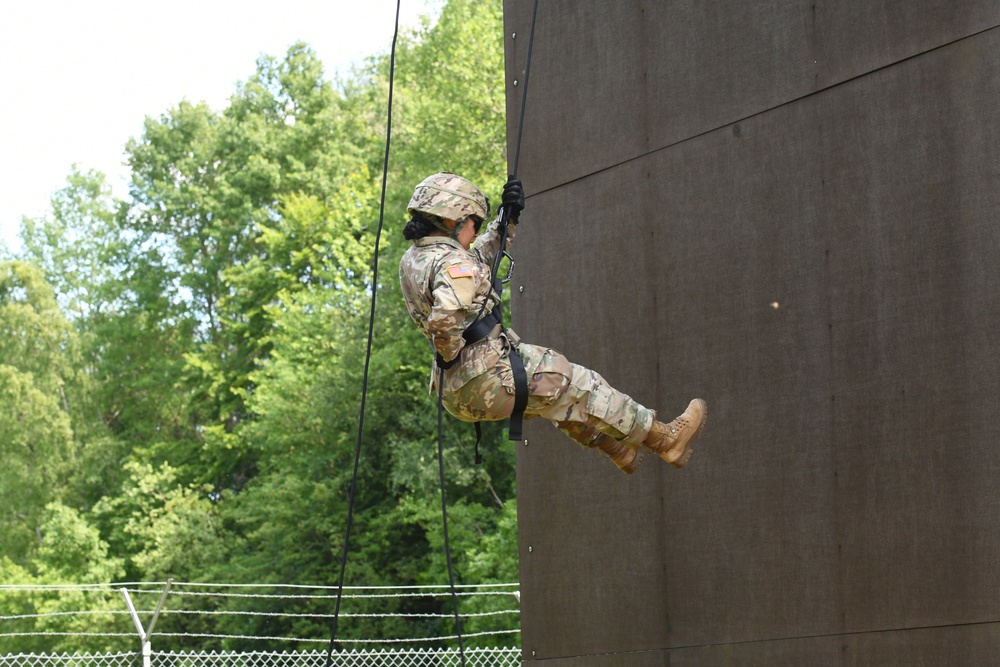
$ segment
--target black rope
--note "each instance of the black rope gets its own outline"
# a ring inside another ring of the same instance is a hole
[[[466,659],[464,648],[461,619],[459,611],[451,553],[449,536],[443,452],[443,397],[444,369],[438,369],[438,411],[437,416],[438,438],[438,457],[442,512],[443,535],[447,568],[448,572],[450,589],[461,663],[462,667],[466,667]]]
[[[530,71],[532,51],[538,4],[538,0],[534,0],[529,35],[529,39],[525,70],[524,85],[522,89],[520,113],[513,170],[511,174],[512,178],[517,176],[518,170],[520,152],[526,101],[527,97],[527,89]]]
[[[378,278],[378,250],[383,226],[391,134],[395,55],[398,32],[401,0],[397,0],[395,24],[390,59],[387,121],[379,220],[376,237],[373,265],[372,291],[359,423],[349,497],[347,522],[337,589],[336,605],[331,630],[331,637],[326,656],[326,667],[331,667],[334,647],[338,652],[342,649],[336,639],[352,524],[363,431],[373,334]],[[462,667],[466,665],[464,645],[447,524],[447,504],[444,471],[443,450],[443,370],[439,370],[438,429],[438,456],[443,522],[443,535],[450,588]],[[513,175],[517,173],[523,127],[528,78],[530,67],[538,0],[535,0],[533,8],[516,147]],[[509,210],[503,207],[501,214],[501,239],[505,239],[509,220]],[[499,251],[493,273],[494,278],[503,253]]]
[[[380,239],[383,227],[392,122],[393,90],[396,45],[399,31],[399,21],[401,0],[397,0],[395,23],[390,58],[387,121],[379,217],[374,249],[373,270],[369,323],[363,378],[359,420],[348,506],[348,514],[337,591],[335,611],[331,629],[331,637],[326,656],[326,667],[331,667],[334,647],[338,652],[342,649],[336,639],[353,517],[364,422],[370,361],[372,349],[378,279],[378,266]]]
[[[537,12],[538,0],[534,0],[529,35],[529,40],[525,67],[524,84],[522,88],[520,111],[515,149],[515,156],[512,170],[509,176],[510,179],[516,178],[518,172],[526,104]],[[499,213],[500,221],[500,248],[494,260],[491,272],[491,284],[496,290],[496,285],[500,283],[502,291],[502,282],[498,281],[497,276],[502,258],[504,254],[510,213],[507,207],[502,206]]]
[[[525,368],[517,350],[511,347],[509,358],[515,384],[515,402],[509,421],[509,440],[522,440],[523,414],[528,402],[528,385]],[[491,287],[499,297],[496,306],[501,331],[507,333],[502,314],[502,296],[504,280],[498,276],[502,259],[506,254],[506,245],[511,212],[507,206],[501,206],[499,213],[499,246],[491,270]],[[538,0],[534,0],[533,6],[521,99],[521,104],[516,143],[514,164],[508,179],[513,179],[517,176],[522,138],[529,78],[538,4]],[[480,428],[477,422],[476,460],[477,464],[481,459],[479,454]],[[480,313],[480,320],[486,305],[486,300]]]
[[[461,663],[465,667],[466,661],[461,620],[458,605],[448,529],[448,521],[443,451],[443,400],[444,368],[438,367],[438,399],[437,422],[439,476],[441,496],[443,535],[447,567]],[[519,158],[525,111],[525,106],[538,1],[535,0],[532,15],[527,56],[516,147],[514,167],[511,178],[516,176]],[[505,250],[510,211],[508,207],[502,206],[499,213],[499,222],[500,243],[491,272],[491,288],[502,294],[502,281],[497,278],[499,266]],[[476,458],[478,464],[480,457],[478,451],[480,432],[477,422],[477,445]],[[501,313],[500,320],[501,330],[504,326]],[[495,307],[501,308],[499,301]]]

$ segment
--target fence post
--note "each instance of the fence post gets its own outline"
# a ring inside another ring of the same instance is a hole
[[[172,579],[168,579],[165,587],[161,594],[159,601],[147,628],[144,629],[126,588],[121,588],[120,591],[125,601],[134,624],[140,637],[142,644],[143,667],[151,667],[151,638],[152,632],[164,604],[167,595],[172,584]]]

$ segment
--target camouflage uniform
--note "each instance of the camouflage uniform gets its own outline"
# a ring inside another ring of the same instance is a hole
[[[463,330],[496,307],[499,299],[490,284],[490,267],[500,245],[498,221],[494,220],[467,251],[453,238],[431,235],[415,240],[400,262],[400,284],[411,317],[446,362],[460,356],[459,363],[444,371],[443,404],[450,414],[464,421],[490,421],[508,418],[514,405],[514,380],[507,352],[513,345],[523,359],[529,381],[529,398],[524,418],[545,417],[576,441],[586,446],[596,446],[604,434],[637,449],[643,442],[654,421],[654,413],[612,387],[597,373],[572,363],[557,351],[522,342],[510,328],[502,335],[498,324],[490,336],[468,346],[462,336]],[[438,368],[432,372],[431,391],[437,392]],[[509,226],[508,243],[513,241],[515,225]]]

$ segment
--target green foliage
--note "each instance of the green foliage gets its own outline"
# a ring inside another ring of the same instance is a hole
[[[58,392],[65,384],[68,378],[77,372],[76,366],[78,349],[77,337],[71,325],[58,307],[51,286],[45,281],[44,276],[36,267],[20,262],[0,263],[0,360],[17,368],[20,372],[32,374],[40,388],[47,392]]]
[[[61,483],[69,470],[73,453],[73,440],[69,420],[59,405],[57,397],[36,388],[33,376],[8,365],[0,365],[0,455],[5,463],[0,469],[0,538],[4,553],[21,561],[30,552],[35,536],[35,527],[39,520],[39,510],[49,501],[59,496]]]
[[[22,562],[31,551],[42,510],[46,504],[63,496],[76,454],[69,409],[67,389],[77,375],[77,337],[57,306],[51,289],[36,268],[20,262],[0,263],[0,456],[5,464],[0,467],[0,543],[4,554]]]
[[[496,192],[506,178],[502,170],[506,159],[505,96],[504,92],[502,6],[497,2],[450,2],[444,9],[435,29],[415,40],[405,40],[398,56],[397,85],[401,91],[400,118],[396,158],[400,162],[405,191],[434,171],[451,171],[462,174],[490,192]]]
[[[479,541],[466,550],[467,563],[466,578],[477,583],[509,583],[519,581],[517,557],[512,558],[511,549],[517,550],[517,505],[514,499],[505,504],[494,530],[480,536]],[[463,613],[475,614],[492,613],[496,615],[484,617],[472,616],[464,628],[470,633],[491,630],[514,630],[519,628],[519,614],[498,614],[502,612],[519,609],[519,598],[513,600],[513,591],[511,596],[494,596],[473,598],[463,609]],[[489,646],[509,646],[507,636],[499,635],[491,639],[486,638],[478,645]]]
[[[67,652],[83,650],[122,650],[126,645],[119,638],[103,637],[95,644],[94,639],[77,636],[81,632],[89,632],[96,628],[121,632],[122,626],[110,612],[121,609],[121,600],[105,594],[79,589],[59,594],[41,590],[0,591],[0,615],[25,617],[12,621],[5,621],[4,632],[41,632],[62,633],[66,635],[0,638],[0,653],[23,652]],[[38,528],[39,546],[29,567],[21,567],[6,556],[0,556],[0,581],[32,586],[59,584],[86,584],[112,581],[123,574],[121,561],[108,555],[108,545],[100,538],[99,533],[80,513],[59,503],[50,503],[44,509]],[[85,616],[67,613],[82,609],[93,612]]]
[[[20,234],[23,244],[22,257],[43,270],[45,278],[59,296],[64,312],[81,322],[111,307],[112,295],[105,289],[113,282],[115,272],[120,268],[117,260],[122,254],[122,239],[118,236],[117,213],[123,202],[115,201],[103,175],[95,171],[82,172],[75,166],[67,178],[67,185],[51,197],[51,214],[39,219],[24,218]]]
[[[177,301],[177,273],[169,267],[155,238],[129,230],[125,203],[113,199],[101,173],[73,170],[65,187],[53,194],[51,214],[39,219],[24,219],[21,231],[23,246],[19,259],[41,269],[46,282],[54,287],[63,311],[70,317],[66,329],[75,328],[80,359],[74,360],[78,383],[70,408],[82,458],[78,490],[85,504],[95,503],[118,478],[120,468],[131,448],[155,449],[157,442],[167,440],[174,456],[178,454],[178,443],[193,440],[193,430],[186,422],[185,404],[176,391],[184,369],[183,351],[191,347],[192,320]]]
[[[111,540],[114,552],[125,556],[128,577],[150,580],[164,580],[171,577],[187,581],[200,581],[203,564],[224,561],[227,555],[219,511],[219,503],[210,501],[208,488],[178,484],[178,471],[165,464],[157,467],[132,461],[124,465],[126,477],[116,496],[103,498],[92,510],[93,520]]]
[[[115,200],[100,174],[73,169],[45,217],[24,220],[19,261],[0,264],[0,533],[0,580],[30,584],[166,580],[260,584],[334,584],[339,576],[363,399],[364,421],[346,583],[350,585],[440,584],[447,581],[439,494],[435,397],[428,394],[431,351],[406,314],[396,278],[406,202],[415,183],[436,170],[456,170],[497,194],[505,177],[501,2],[449,1],[437,22],[402,37],[397,55],[397,103],[377,281],[374,275],[389,55],[378,55],[335,84],[323,79],[322,65],[308,46],[296,43],[282,58],[263,56],[221,112],[185,101],[152,119],[126,149],[133,177],[128,200]],[[444,449],[452,551],[459,583],[517,581],[514,453],[499,424],[485,424],[484,465],[473,464],[473,427],[445,418]],[[192,637],[196,634],[328,637],[331,600],[204,597],[185,604],[204,611],[277,612],[299,616],[164,615],[157,632],[188,634],[171,640],[171,648],[260,648],[250,640]],[[103,594],[2,591],[0,614],[76,609],[122,610],[122,600]],[[340,635],[370,638],[453,634],[447,618],[343,618]],[[429,595],[389,601],[354,600],[355,612],[449,614],[451,600]],[[0,650],[91,650],[130,644],[130,640],[9,640]],[[17,619],[19,631],[70,628],[74,621],[61,616]],[[94,614],[89,628],[130,633],[128,617]],[[516,626],[516,616],[471,619],[467,631]],[[463,612],[512,608],[503,597],[470,604]],[[378,297],[364,399],[371,293]]]

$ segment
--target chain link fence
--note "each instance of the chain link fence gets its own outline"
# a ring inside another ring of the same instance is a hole
[[[263,652],[151,653],[151,667],[326,667],[326,651],[310,652]],[[334,654],[333,664],[339,667],[461,667],[461,656],[456,649],[345,651]],[[86,654],[23,654],[0,656],[0,667],[140,667],[144,663],[139,653]],[[513,648],[466,649],[465,654],[467,667],[521,667],[520,649]]]
[[[117,584],[43,585],[0,584],[0,667],[326,667],[330,628],[334,615],[327,610],[333,597],[327,586],[182,583],[170,581]],[[405,586],[401,587],[345,587],[336,645],[345,647],[332,656],[336,667],[460,667],[463,663],[454,624],[451,595],[447,586]],[[516,584],[458,585],[466,667],[506,667],[520,664],[519,595]]]

